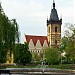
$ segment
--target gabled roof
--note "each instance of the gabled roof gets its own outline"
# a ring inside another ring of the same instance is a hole
[[[25,35],[26,41],[29,45],[30,40],[32,39],[32,40],[34,44],[35,47],[38,40],[39,40],[41,44],[42,47],[43,45],[45,40],[46,40],[48,44],[48,41],[47,36],[39,36],[29,35]]]

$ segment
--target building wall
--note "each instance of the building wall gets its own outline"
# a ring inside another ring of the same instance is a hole
[[[55,47],[55,46],[60,47],[61,43],[61,25],[59,24],[49,24],[47,27],[47,34],[49,45]]]
[[[33,43],[32,38],[29,43],[29,50],[30,52],[34,52],[35,48],[34,44]]]
[[[37,40],[37,42],[35,46],[33,42],[32,39],[31,39],[29,43],[29,51],[32,53],[39,53],[37,54],[43,53],[43,48],[48,47],[48,44],[46,40],[44,41],[43,46],[41,45],[40,40]]]

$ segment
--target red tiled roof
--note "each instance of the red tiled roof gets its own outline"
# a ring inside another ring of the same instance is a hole
[[[33,42],[36,47],[37,40],[39,40],[41,44],[42,47],[45,40],[46,40],[48,44],[48,41],[47,36],[39,36],[29,35],[25,35],[26,41],[29,45],[30,40],[32,39]]]

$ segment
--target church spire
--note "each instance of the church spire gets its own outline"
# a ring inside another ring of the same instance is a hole
[[[53,7],[55,10],[55,0],[53,0]]]
[[[49,21],[47,18],[47,26],[49,24],[60,23],[61,24],[62,23],[62,19],[59,19],[58,15],[57,10],[55,7],[55,0],[53,0],[53,1],[52,5],[53,3],[52,7],[53,7],[51,10]]]

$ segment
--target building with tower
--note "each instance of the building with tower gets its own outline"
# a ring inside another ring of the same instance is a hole
[[[52,7],[50,17],[51,18],[47,19],[47,36],[39,36],[29,35],[25,35],[26,42],[29,44],[29,49],[31,53],[36,52],[39,54],[43,52],[43,48],[45,47],[49,47],[47,46],[52,47],[58,47],[58,49],[61,45],[61,29],[62,19],[59,19],[57,11],[55,7],[55,1],[53,0],[53,9]]]
[[[53,0],[53,9],[52,7],[51,12],[49,20],[47,18],[47,34],[48,42],[50,47],[60,47],[61,43],[61,29],[62,19],[59,20],[58,14],[56,9],[55,8],[55,2]]]

